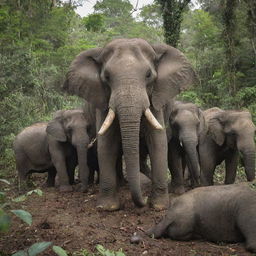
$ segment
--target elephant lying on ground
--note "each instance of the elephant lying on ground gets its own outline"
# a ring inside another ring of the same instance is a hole
[[[118,153],[122,150],[124,156],[128,180],[132,198],[136,206],[142,207],[147,203],[142,194],[140,185],[139,140],[140,136],[144,136],[149,152],[152,170],[152,187],[151,204],[154,208],[162,209],[168,206],[167,171],[167,144],[166,133],[162,126],[168,124],[164,117],[164,106],[174,97],[194,82],[195,74],[191,66],[180,51],[168,45],[152,45],[142,39],[136,38],[134,39],[116,39],[109,43],[105,47],[92,49],[83,52],[75,58],[70,67],[63,88],[67,91],[77,95],[87,100],[97,108],[96,115],[97,130],[100,135],[97,140],[100,171],[100,189],[96,207],[106,210],[112,211],[120,208],[120,203],[117,191],[118,186],[117,181],[116,165]]]
[[[209,131],[203,143],[200,143],[199,151],[201,171],[201,181],[202,185],[213,185],[213,176],[216,166],[225,160],[226,171],[225,180],[225,184],[229,184],[234,183],[235,180],[239,157],[240,152],[243,160],[248,181],[252,181],[255,177],[255,141],[254,143],[255,126],[252,121],[252,118],[250,113],[246,111],[225,111],[218,108],[212,108],[203,112],[208,126]]]
[[[56,171],[59,179],[60,191],[65,192],[73,190],[71,184],[74,184],[74,171],[78,163],[79,166],[79,174],[82,184],[81,188],[84,192],[87,188],[90,173],[89,169],[94,173],[95,169],[97,169],[97,156],[93,152],[93,147],[88,150],[88,146],[92,138],[92,134],[89,132],[91,125],[82,110],[61,110],[56,112],[54,119],[47,123],[37,123],[24,129],[23,131],[16,136],[14,143],[14,149],[18,173],[21,180],[25,180],[30,173],[37,172],[48,172],[47,186],[54,186]],[[87,162],[87,154],[92,158],[95,158]],[[87,163],[91,165],[88,167]]]
[[[250,188],[251,184],[235,184],[228,185],[205,187],[197,188],[186,193],[172,200],[167,214],[160,223],[147,232],[157,238],[165,235],[175,240],[187,240],[199,238],[203,238],[210,241],[217,242],[236,242],[245,241],[247,250],[256,252],[256,192]]]
[[[179,194],[184,193],[184,175],[185,167],[187,166],[189,171],[191,182],[192,187],[197,187],[200,183],[200,169],[198,153],[198,148],[200,143],[202,143],[207,132],[207,128],[202,110],[193,103],[184,103],[179,101],[175,101],[169,119],[170,125],[167,129],[167,133],[168,137],[172,136],[171,137],[168,144],[168,162],[169,168],[173,176],[175,174],[173,170],[180,170],[175,172],[180,175],[175,179],[173,179],[169,187],[169,192],[175,192]]]

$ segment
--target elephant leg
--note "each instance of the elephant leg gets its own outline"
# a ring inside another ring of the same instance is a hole
[[[47,187],[54,187],[55,183],[55,179],[57,171],[56,171],[55,167],[51,167],[48,171],[48,175],[46,183]]]
[[[97,202],[97,208],[102,210],[111,211],[118,210],[120,207],[120,202],[117,193],[117,173],[116,168],[117,158],[120,151],[120,135],[117,128],[116,119],[111,126],[104,135],[98,136],[98,156],[100,171],[100,187],[99,194]],[[105,117],[97,109],[97,127],[100,127]]]
[[[69,179],[69,184],[71,185],[75,184],[74,175],[75,177],[75,169],[77,165],[77,157],[75,156],[73,156],[66,159],[66,161],[67,171]]]
[[[159,131],[155,130],[151,127],[147,126],[148,132],[148,136],[146,136],[147,147],[148,147],[151,164],[152,188],[151,204],[154,209],[160,210],[164,209],[169,206],[169,201],[167,175],[168,166],[167,161],[167,140],[166,131],[164,130]],[[160,123],[163,124],[164,122],[163,116],[161,112],[156,112],[158,113],[154,113]]]
[[[159,238],[163,236],[163,234],[164,236],[166,232],[168,228],[168,227],[172,221],[166,216],[166,218],[165,216],[163,220],[156,225],[150,229],[146,232],[147,234],[148,235],[154,238]]]
[[[169,142],[168,147],[168,166],[171,173],[171,182],[169,185],[169,192],[177,194],[182,194],[185,192],[184,183],[183,171],[182,164],[182,156],[179,143],[177,140],[174,139]]]
[[[225,184],[233,184],[235,182],[237,166],[238,166],[239,156],[239,154],[237,150],[233,151],[235,152],[231,152],[225,160],[226,173],[225,178]]]
[[[193,236],[193,233],[186,227],[188,226],[182,225],[178,225],[172,224],[174,225],[170,225],[167,230],[167,236],[171,238],[171,239],[175,239],[185,241],[191,240]]]
[[[60,192],[69,192],[73,190],[71,185],[69,183],[69,177],[67,171],[66,161],[65,156],[61,149],[59,145],[55,145],[57,146],[55,147],[50,146],[49,148],[53,164],[57,170],[58,178],[60,186],[59,188]]]

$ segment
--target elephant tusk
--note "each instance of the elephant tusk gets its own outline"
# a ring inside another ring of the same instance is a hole
[[[157,120],[152,113],[149,108],[147,108],[144,113],[145,115],[145,116],[149,122],[154,128],[159,130],[163,130],[163,127],[162,126]]]
[[[87,148],[89,149],[90,148],[93,146],[97,139],[96,137],[93,139],[92,140],[89,144]]]
[[[115,117],[115,112],[111,109],[109,109],[109,111],[105,119],[105,120],[102,125],[98,133],[99,135],[103,135],[106,132],[113,122]]]

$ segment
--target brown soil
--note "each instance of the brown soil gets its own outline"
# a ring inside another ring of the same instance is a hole
[[[54,245],[62,246],[70,255],[82,249],[86,249],[90,252],[96,252],[95,245],[100,244],[106,248],[117,251],[121,248],[126,255],[182,255],[186,256],[213,255],[251,255],[244,249],[243,244],[225,244],[219,245],[205,241],[198,241],[180,242],[162,238],[157,240],[145,236],[143,231],[146,230],[161,219],[165,212],[157,212],[147,207],[141,209],[135,208],[131,200],[129,191],[126,186],[121,188],[120,192],[120,196],[123,203],[123,208],[115,212],[103,212],[97,211],[95,207],[98,188],[96,185],[88,194],[76,192],[61,194],[54,188],[40,188],[44,191],[42,198],[34,194],[28,197],[26,201],[14,206],[31,212],[33,219],[33,223],[30,227],[22,223],[18,218],[13,218],[12,226],[9,232],[4,234],[0,234],[0,255],[9,255],[17,251],[28,247],[35,242],[46,241],[52,241]],[[131,244],[130,239],[134,232],[140,233],[143,241],[138,244]],[[51,249],[39,255],[55,255]],[[15,189],[8,192],[14,197]],[[36,182],[39,183],[39,178],[35,178]]]

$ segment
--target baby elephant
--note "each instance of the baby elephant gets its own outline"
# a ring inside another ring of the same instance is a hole
[[[58,175],[61,192],[67,192],[72,190],[72,185],[74,182],[74,171],[77,165],[79,166],[79,174],[82,184],[82,192],[87,189],[90,173],[95,171],[98,167],[93,159],[97,157],[92,148],[88,150],[88,146],[92,138],[90,132],[91,125],[82,110],[77,109],[75,110],[61,110],[56,112],[54,119],[47,123],[37,123],[24,129],[23,131],[16,136],[14,143],[14,149],[18,173],[21,180],[25,180],[30,173],[37,172],[48,172],[47,186],[54,186],[56,171]],[[91,159],[86,160],[88,155]],[[94,165],[88,167],[88,164]]]
[[[147,232],[157,238],[165,235],[175,240],[188,240],[198,238],[203,238],[213,242],[240,242],[245,240],[246,244],[246,249],[256,253],[256,192],[251,189],[249,184],[234,184],[232,185],[226,185],[206,187],[197,188],[172,200],[167,214],[161,222]]]

